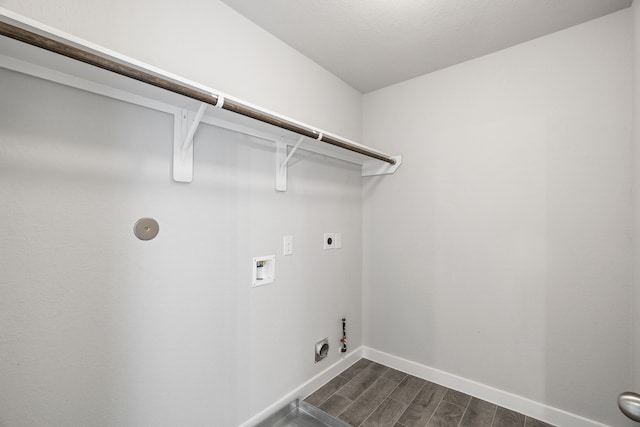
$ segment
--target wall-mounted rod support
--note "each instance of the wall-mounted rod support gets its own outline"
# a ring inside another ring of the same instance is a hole
[[[220,95],[210,94],[199,89],[128,64],[123,61],[117,61],[105,55],[100,55],[68,43],[45,36],[10,24],[6,22],[0,22],[0,34],[7,37],[65,56],[99,68],[167,90],[204,103],[217,106]],[[238,101],[225,98],[222,109],[254,119],[328,144],[394,165],[397,159],[360,145],[335,137],[325,135],[318,131],[258,109],[244,104]]]
[[[303,142],[304,138],[302,135],[296,144],[291,150],[288,155],[285,159],[280,166],[280,169],[284,169],[287,165],[290,159],[297,150],[302,142]]]
[[[201,121],[208,104],[202,102],[197,112],[193,122],[190,127],[186,137],[182,145],[182,151],[183,155],[190,149],[193,144],[193,138],[196,131]]]

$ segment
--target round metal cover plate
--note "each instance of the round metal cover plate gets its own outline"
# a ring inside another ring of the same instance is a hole
[[[141,218],[135,223],[134,228],[134,232],[135,236],[141,240],[150,240],[156,237],[159,231],[159,226],[156,220],[152,218]]]

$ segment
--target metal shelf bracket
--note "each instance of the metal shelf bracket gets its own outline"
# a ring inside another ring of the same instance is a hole
[[[207,104],[201,103],[199,108],[188,131],[186,136],[183,141],[182,146],[182,154],[184,154],[188,151],[192,149],[193,143],[193,138],[196,131],[201,121],[205,111],[207,107]]]
[[[188,110],[181,109],[180,112],[174,113],[174,134],[173,157],[173,177],[175,181],[189,183],[193,181],[193,138],[208,105],[202,102],[195,116]]]
[[[293,155],[300,146],[304,139],[303,135],[287,155],[289,145],[281,139],[281,141],[276,142],[276,168],[275,187],[276,191],[280,191],[283,192],[287,190],[287,165]]]
[[[189,111],[182,109],[178,112],[174,113],[174,133],[173,156],[173,179],[177,182],[191,183],[193,179],[193,145],[192,143],[185,147],[185,141],[187,134]]]
[[[369,176],[386,175],[395,173],[402,163],[402,159],[400,155],[395,156],[390,156],[395,160],[395,164],[384,163],[380,161],[376,160],[365,160],[362,165],[362,176],[364,177]]]

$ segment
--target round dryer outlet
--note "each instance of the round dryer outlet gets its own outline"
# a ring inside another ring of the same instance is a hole
[[[315,344],[315,361],[316,363],[328,356],[329,351],[329,347],[328,338],[325,338]]]

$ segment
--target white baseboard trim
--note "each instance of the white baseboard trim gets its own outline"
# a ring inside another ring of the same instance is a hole
[[[305,397],[323,385],[363,357],[363,346],[351,351],[345,356],[340,358],[340,360],[309,380],[290,392],[283,396],[274,403],[263,410],[240,425],[240,427],[253,427],[297,399]]]
[[[363,347],[363,357],[415,376],[468,394],[498,405],[524,414],[531,417],[557,426],[568,427],[609,427],[604,424],[510,393],[433,368],[367,347]]]

